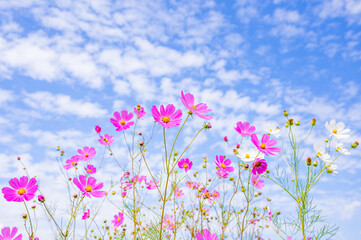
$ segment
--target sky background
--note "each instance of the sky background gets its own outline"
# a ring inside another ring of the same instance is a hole
[[[361,68],[361,2],[352,0],[286,1],[281,0],[255,1],[250,0],[238,1],[107,1],[48,1],[34,0],[12,1],[0,0],[0,133],[0,185],[5,186],[10,178],[25,175],[15,157],[21,156],[31,173],[44,182],[41,186],[54,200],[61,196],[62,183],[55,162],[57,145],[66,151],[66,158],[74,155],[77,149],[87,145],[100,148],[93,128],[97,123],[107,132],[119,138],[114,147],[121,159],[126,157],[125,146],[109,121],[114,111],[131,110],[137,104],[142,104],[148,114],[153,105],[173,103],[178,109],[182,107],[179,97],[181,90],[193,93],[197,102],[205,102],[213,111],[212,130],[202,136],[192,151],[200,167],[203,156],[211,158],[216,154],[232,154],[221,141],[226,134],[234,143],[239,140],[233,128],[238,121],[248,121],[257,127],[257,133],[262,133],[263,121],[273,121],[280,126],[284,125],[283,110],[287,109],[293,118],[306,126],[299,134],[306,133],[311,118],[317,118],[317,127],[305,149],[310,149],[313,143],[321,143],[328,134],[323,124],[332,119],[344,122],[351,131],[351,137],[343,142],[347,145],[361,138],[360,76]],[[361,164],[359,151],[354,151],[350,156],[338,159],[339,175],[325,177],[313,195],[330,221],[341,227],[336,239],[361,240]],[[1,197],[0,208],[2,222],[20,226],[20,210],[10,209],[16,204],[9,204]],[[119,178],[110,161],[98,176],[106,181]],[[183,138],[188,140],[203,121],[195,118]],[[149,132],[152,120],[149,114],[142,124],[145,132]],[[288,200],[275,194],[274,199],[279,198],[279,205],[287,204]],[[156,153],[152,157],[155,169],[160,158]],[[212,144],[218,152],[208,152],[207,144]]]

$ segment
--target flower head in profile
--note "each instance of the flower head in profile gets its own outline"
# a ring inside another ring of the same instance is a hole
[[[350,135],[346,134],[350,132],[350,129],[345,129],[345,124],[342,122],[335,123],[337,122],[333,119],[329,122],[331,123],[326,122],[325,126],[328,131],[330,132],[330,136],[333,136],[337,138],[335,139],[346,139],[350,137]]]
[[[15,237],[16,233],[17,235],[18,229],[15,227],[11,229],[9,227],[5,227],[3,228],[2,228],[0,236],[0,240],[22,240],[22,234],[19,235]]]
[[[167,229],[172,230],[175,228],[175,222],[174,217],[169,215],[165,215],[163,219],[163,227],[164,225]]]
[[[241,137],[250,136],[251,136],[254,131],[255,131],[255,127],[250,125],[250,123],[249,122],[245,122],[243,123],[240,121],[236,123],[236,125],[235,130],[243,136]]]
[[[103,187],[103,183],[96,183],[96,179],[94,177],[90,177],[87,179],[84,175],[80,175],[79,178],[79,180],[76,178],[73,179],[74,184],[83,192],[83,195],[90,197],[92,196],[98,198],[102,197],[106,195],[106,192],[101,190]]]
[[[322,160],[326,162],[330,162],[331,161],[330,158],[331,158],[329,154],[325,153],[325,149],[324,147],[319,145],[320,144],[314,144],[314,151],[316,152],[316,156]]]
[[[255,175],[260,175],[264,173],[267,169],[267,164],[264,159],[257,158],[253,163],[252,166],[252,174]]]
[[[90,147],[85,146],[83,149],[82,151],[82,149],[78,149],[79,156],[78,154],[78,156],[80,161],[87,161],[94,157],[96,155],[96,151],[94,147],[88,148]]]
[[[144,112],[144,107],[142,107],[142,106],[138,104],[134,109],[134,113],[136,114],[137,118],[141,118],[145,116],[146,114],[145,110]]]
[[[259,152],[259,150],[255,148],[252,148],[248,149],[242,149],[237,155],[242,161],[247,162],[253,161],[257,158],[256,157],[263,159],[264,159],[264,154]]]
[[[258,150],[269,156],[269,154],[273,155],[277,155],[273,153],[276,152],[281,152],[281,149],[279,148],[274,148],[273,146],[277,144],[277,141],[274,139],[270,139],[270,136],[266,135],[268,134],[263,134],[261,141],[260,143],[256,134],[252,134],[251,139],[252,143],[256,146]]]
[[[209,110],[207,106],[205,103],[201,103],[195,104],[194,101],[194,96],[190,93],[188,93],[184,94],[182,90],[181,92],[181,96],[180,98],[185,107],[193,114],[194,114],[204,119],[209,120],[213,118],[212,116],[204,114],[212,111],[210,108]]]
[[[181,120],[182,115],[182,112],[179,108],[176,112],[174,105],[172,104],[168,104],[165,109],[163,105],[160,106],[160,111],[158,111],[157,107],[153,106],[151,110],[154,120],[159,124],[168,129],[169,128],[177,126],[181,123],[182,119]]]
[[[98,133],[102,132],[101,131],[101,127],[98,125],[95,126],[95,131]]]
[[[123,223],[124,219],[123,213],[121,213],[119,212],[118,214],[114,215],[114,218],[112,222],[114,225],[113,224],[114,228],[117,228]]]
[[[110,121],[116,128],[116,131],[120,131],[125,130],[130,128],[134,123],[133,121],[129,121],[133,118],[133,113],[128,113],[128,111],[122,109],[121,114],[117,111],[115,111],[113,115],[114,115],[115,118],[111,118]]]
[[[191,169],[193,164],[192,161],[191,161],[187,158],[182,158],[178,163],[179,168],[186,170],[184,171],[186,172]]]
[[[74,155],[76,156],[72,156],[70,159],[66,160],[66,165],[64,165],[64,167],[67,171],[68,170],[76,166],[77,166],[77,165],[79,161],[79,157],[80,159],[79,155]]]
[[[233,172],[234,170],[234,169],[231,165],[230,167],[231,161],[230,159],[225,159],[225,156],[219,155],[221,156],[216,155],[216,159],[215,162],[218,168],[221,169],[226,172]]]
[[[180,198],[184,195],[184,194],[181,189],[180,190],[177,186],[174,192],[175,197],[179,199]]]
[[[343,143],[339,143],[336,141],[334,141],[332,142],[337,152],[338,152],[345,155],[350,155],[351,153],[346,149],[344,147]]]
[[[107,146],[113,144],[114,140],[113,136],[106,134],[103,135],[105,136],[100,136],[100,138],[98,140],[101,145],[103,145]]]
[[[27,176],[22,176],[24,177],[20,177],[20,179],[14,178],[9,181],[11,188],[7,187],[2,188],[2,193],[4,194],[4,198],[8,201],[19,202],[32,200],[35,196],[35,192],[39,189],[38,188],[37,182],[35,178],[31,178],[30,181]]]
[[[84,168],[87,173],[90,174],[95,174],[96,172],[96,167],[92,166],[94,165],[89,164]]]
[[[260,189],[264,187],[264,180],[260,179],[260,176],[258,175],[252,175],[251,180],[252,183],[255,188]]]
[[[90,211],[88,208],[87,211],[85,211],[82,217],[82,220],[85,220],[89,218],[90,216]]]
[[[272,214],[271,210],[269,206],[267,206],[268,215],[269,219],[269,221],[272,221]]]
[[[338,171],[336,171],[338,168],[339,167],[335,164],[330,164],[332,165],[328,165],[327,168],[327,173],[332,174],[334,175],[338,173]]]
[[[199,232],[198,232],[196,236],[196,240],[218,240],[218,236],[215,234],[210,234],[209,230],[207,229],[203,229],[203,233]]]
[[[269,135],[273,135],[277,138],[279,138],[281,134],[280,132],[280,128],[274,124],[270,122],[266,122],[264,125],[264,131]]]

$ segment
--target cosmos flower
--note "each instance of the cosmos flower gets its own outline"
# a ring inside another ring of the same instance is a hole
[[[196,237],[197,239],[195,240],[218,240],[218,236],[215,234],[210,234],[209,230],[207,229],[203,229],[203,234],[200,232],[197,233]]]
[[[333,136],[337,138],[335,139],[346,139],[350,137],[351,136],[345,133],[351,132],[350,131],[350,129],[345,129],[345,124],[342,122],[335,123],[337,122],[333,119],[329,122],[331,123],[326,122],[325,126],[328,131],[330,132],[330,136]]]
[[[115,118],[111,118],[110,121],[116,128],[116,131],[120,131],[125,130],[130,128],[134,123],[133,121],[129,121],[133,118],[133,113],[128,113],[128,111],[122,109],[121,114],[117,111],[115,111],[113,115],[114,115]]]
[[[181,123],[182,119],[181,120],[182,112],[179,108],[176,112],[174,105],[172,104],[167,105],[165,109],[163,105],[160,106],[160,111],[158,111],[157,107],[153,106],[151,110],[152,114],[153,117],[155,121],[164,127],[168,129],[169,128],[177,126]]]
[[[317,144],[314,144],[314,151],[316,152],[316,156],[322,160],[326,162],[330,162],[331,161],[330,159],[330,155],[325,153],[325,149],[324,147]]]
[[[16,233],[17,235],[18,229],[15,227],[10,230],[10,228],[9,227],[6,227],[2,228],[0,236],[0,240],[22,240],[22,234],[21,234],[16,237],[15,238]]]
[[[254,161],[256,158],[257,157],[263,159],[264,159],[264,154],[259,151],[259,150],[255,148],[252,148],[248,149],[244,149],[238,152],[240,153],[236,155],[243,161],[246,162]]]
[[[191,161],[187,158],[182,158],[178,163],[179,168],[183,169],[184,167],[185,171],[186,172],[191,169],[192,165],[193,165],[192,161]]]
[[[100,138],[98,140],[101,145],[103,145],[107,146],[113,144],[114,140],[113,136],[106,134],[103,135],[105,136],[100,136]]]
[[[37,182],[35,178],[31,178],[29,182],[29,180],[27,176],[22,176],[24,177],[20,177],[20,179],[14,178],[9,181],[11,188],[7,187],[2,188],[2,193],[4,194],[4,198],[8,201],[19,202],[32,200],[35,196],[35,192],[39,189],[38,188]]]
[[[95,166],[88,164],[90,165],[86,165],[88,166],[84,168],[87,173],[90,174],[95,174],[96,172],[96,167],[93,167]]]
[[[332,142],[334,147],[335,147],[336,151],[342,154],[346,155],[350,155],[351,153],[346,149],[344,149],[344,147],[343,143],[339,143],[336,141],[334,141]]]
[[[143,107],[138,104],[134,109],[134,113],[136,114],[137,118],[141,118],[145,116],[146,114],[145,110],[144,112],[144,107]]]
[[[214,190],[212,194],[212,195],[214,199],[218,199],[220,196],[218,191]]]
[[[221,169],[226,172],[228,173],[229,172],[233,172],[234,170],[235,169],[231,166],[228,166],[231,164],[231,160],[229,159],[225,159],[225,156],[219,155],[221,156],[216,155],[216,159],[215,162],[219,169]]]
[[[85,146],[83,149],[82,151],[82,149],[78,149],[78,153],[80,154],[76,156],[78,156],[80,161],[87,161],[92,158],[96,155],[96,151],[94,147],[88,148],[90,147]]]
[[[90,211],[88,208],[87,211],[85,211],[82,217],[82,220],[85,220],[89,218],[90,216]]]
[[[263,134],[261,141],[260,143],[256,134],[252,134],[251,139],[252,142],[257,148],[259,150],[268,156],[269,156],[269,154],[273,155],[277,155],[272,152],[281,152],[281,149],[271,147],[277,144],[277,141],[274,139],[270,139],[270,138],[267,134]]]
[[[194,114],[204,119],[209,120],[213,118],[212,116],[204,114],[212,111],[210,108],[209,110],[207,106],[205,103],[201,103],[195,104],[194,101],[194,96],[190,93],[188,93],[184,94],[182,90],[181,92],[181,96],[180,98],[185,107],[193,114]]]
[[[255,188],[260,189],[264,187],[264,180],[260,179],[260,176],[258,175],[252,175],[251,180],[252,183]]]
[[[175,224],[174,217],[169,215],[165,215],[163,219],[163,226],[166,226],[167,229],[172,230],[175,228]]]
[[[252,174],[255,175],[259,175],[264,173],[267,169],[267,164],[264,159],[257,158],[253,163],[252,166]]]
[[[274,124],[270,122],[266,122],[263,127],[264,131],[269,135],[273,135],[277,138],[279,138],[281,134],[280,132],[280,128]]]
[[[249,122],[245,122],[243,123],[240,121],[236,123],[236,125],[235,130],[241,134],[243,138],[244,137],[247,136],[251,136],[251,134],[255,131],[255,127],[250,125],[250,123]]]
[[[336,171],[338,168],[339,167],[335,164],[330,164],[332,165],[328,165],[327,168],[327,173],[333,174],[334,175],[338,173],[338,171]]]
[[[89,177],[87,180],[86,177],[84,175],[80,175],[79,178],[79,180],[76,178],[73,179],[74,184],[83,192],[83,195],[90,197],[92,196],[98,198],[102,197],[106,195],[106,193],[105,191],[101,191],[99,190],[103,188],[103,183],[96,183],[96,179],[93,177]]]
[[[150,190],[153,189],[157,188],[158,183],[159,185],[159,180],[156,184],[154,181],[148,181],[150,182],[146,182],[144,183],[148,186],[146,188]]]
[[[114,218],[112,222],[114,224],[114,228],[117,228],[118,227],[123,223],[124,219],[123,213],[121,213],[119,212],[118,214],[114,215]]]
[[[98,133],[102,132],[101,131],[101,127],[98,125],[95,126],[95,131]]]
[[[175,197],[179,198],[178,199],[182,197],[184,194],[181,189],[180,190],[177,186],[174,192]]]
[[[79,157],[80,159],[79,155],[74,155],[76,156],[72,156],[70,159],[66,160],[66,165],[64,165],[64,167],[67,171],[68,170],[76,166],[77,166],[77,165],[79,161]]]

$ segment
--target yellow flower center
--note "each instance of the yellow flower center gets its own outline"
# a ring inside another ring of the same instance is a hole
[[[75,162],[71,162],[71,163],[74,167],[76,164]]]
[[[227,166],[223,163],[222,162],[221,166],[223,169]]]
[[[87,153],[85,153],[85,157],[88,157],[90,155]]]
[[[337,134],[337,130],[336,129],[332,131],[334,134]]]
[[[170,120],[170,118],[166,116],[164,116],[163,118],[162,116],[162,120],[164,123],[168,123]]]
[[[88,172],[91,173],[93,171],[90,169],[88,169]]]
[[[249,154],[247,154],[246,153],[245,158],[250,158]]]
[[[260,148],[265,149],[266,145],[267,144],[263,143],[260,145]]]
[[[108,140],[105,138],[103,138],[103,141],[107,142]]]
[[[196,110],[196,106],[194,104],[193,106],[194,110]]]
[[[183,164],[183,168],[188,168],[188,164]]]
[[[323,155],[319,152],[317,152],[318,157],[319,156],[321,156]]]
[[[120,222],[121,220],[122,219],[118,217],[117,220],[117,222]]]
[[[121,125],[124,125],[125,123],[124,119],[123,121],[122,119],[120,122]]]
[[[18,190],[18,194],[21,195],[25,194],[26,190],[25,192],[25,189],[22,188]]]
[[[91,186],[88,186],[84,189],[88,192],[91,192],[92,188]]]
[[[339,151],[343,150],[339,147],[335,148]]]
[[[272,132],[272,129],[269,129],[270,132]]]
[[[180,196],[181,195],[180,192],[177,192],[177,195]]]

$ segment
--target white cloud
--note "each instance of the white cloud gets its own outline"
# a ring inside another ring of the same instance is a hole
[[[15,96],[12,91],[3,89],[0,88],[0,105],[2,105],[8,102],[13,101],[15,100]]]

